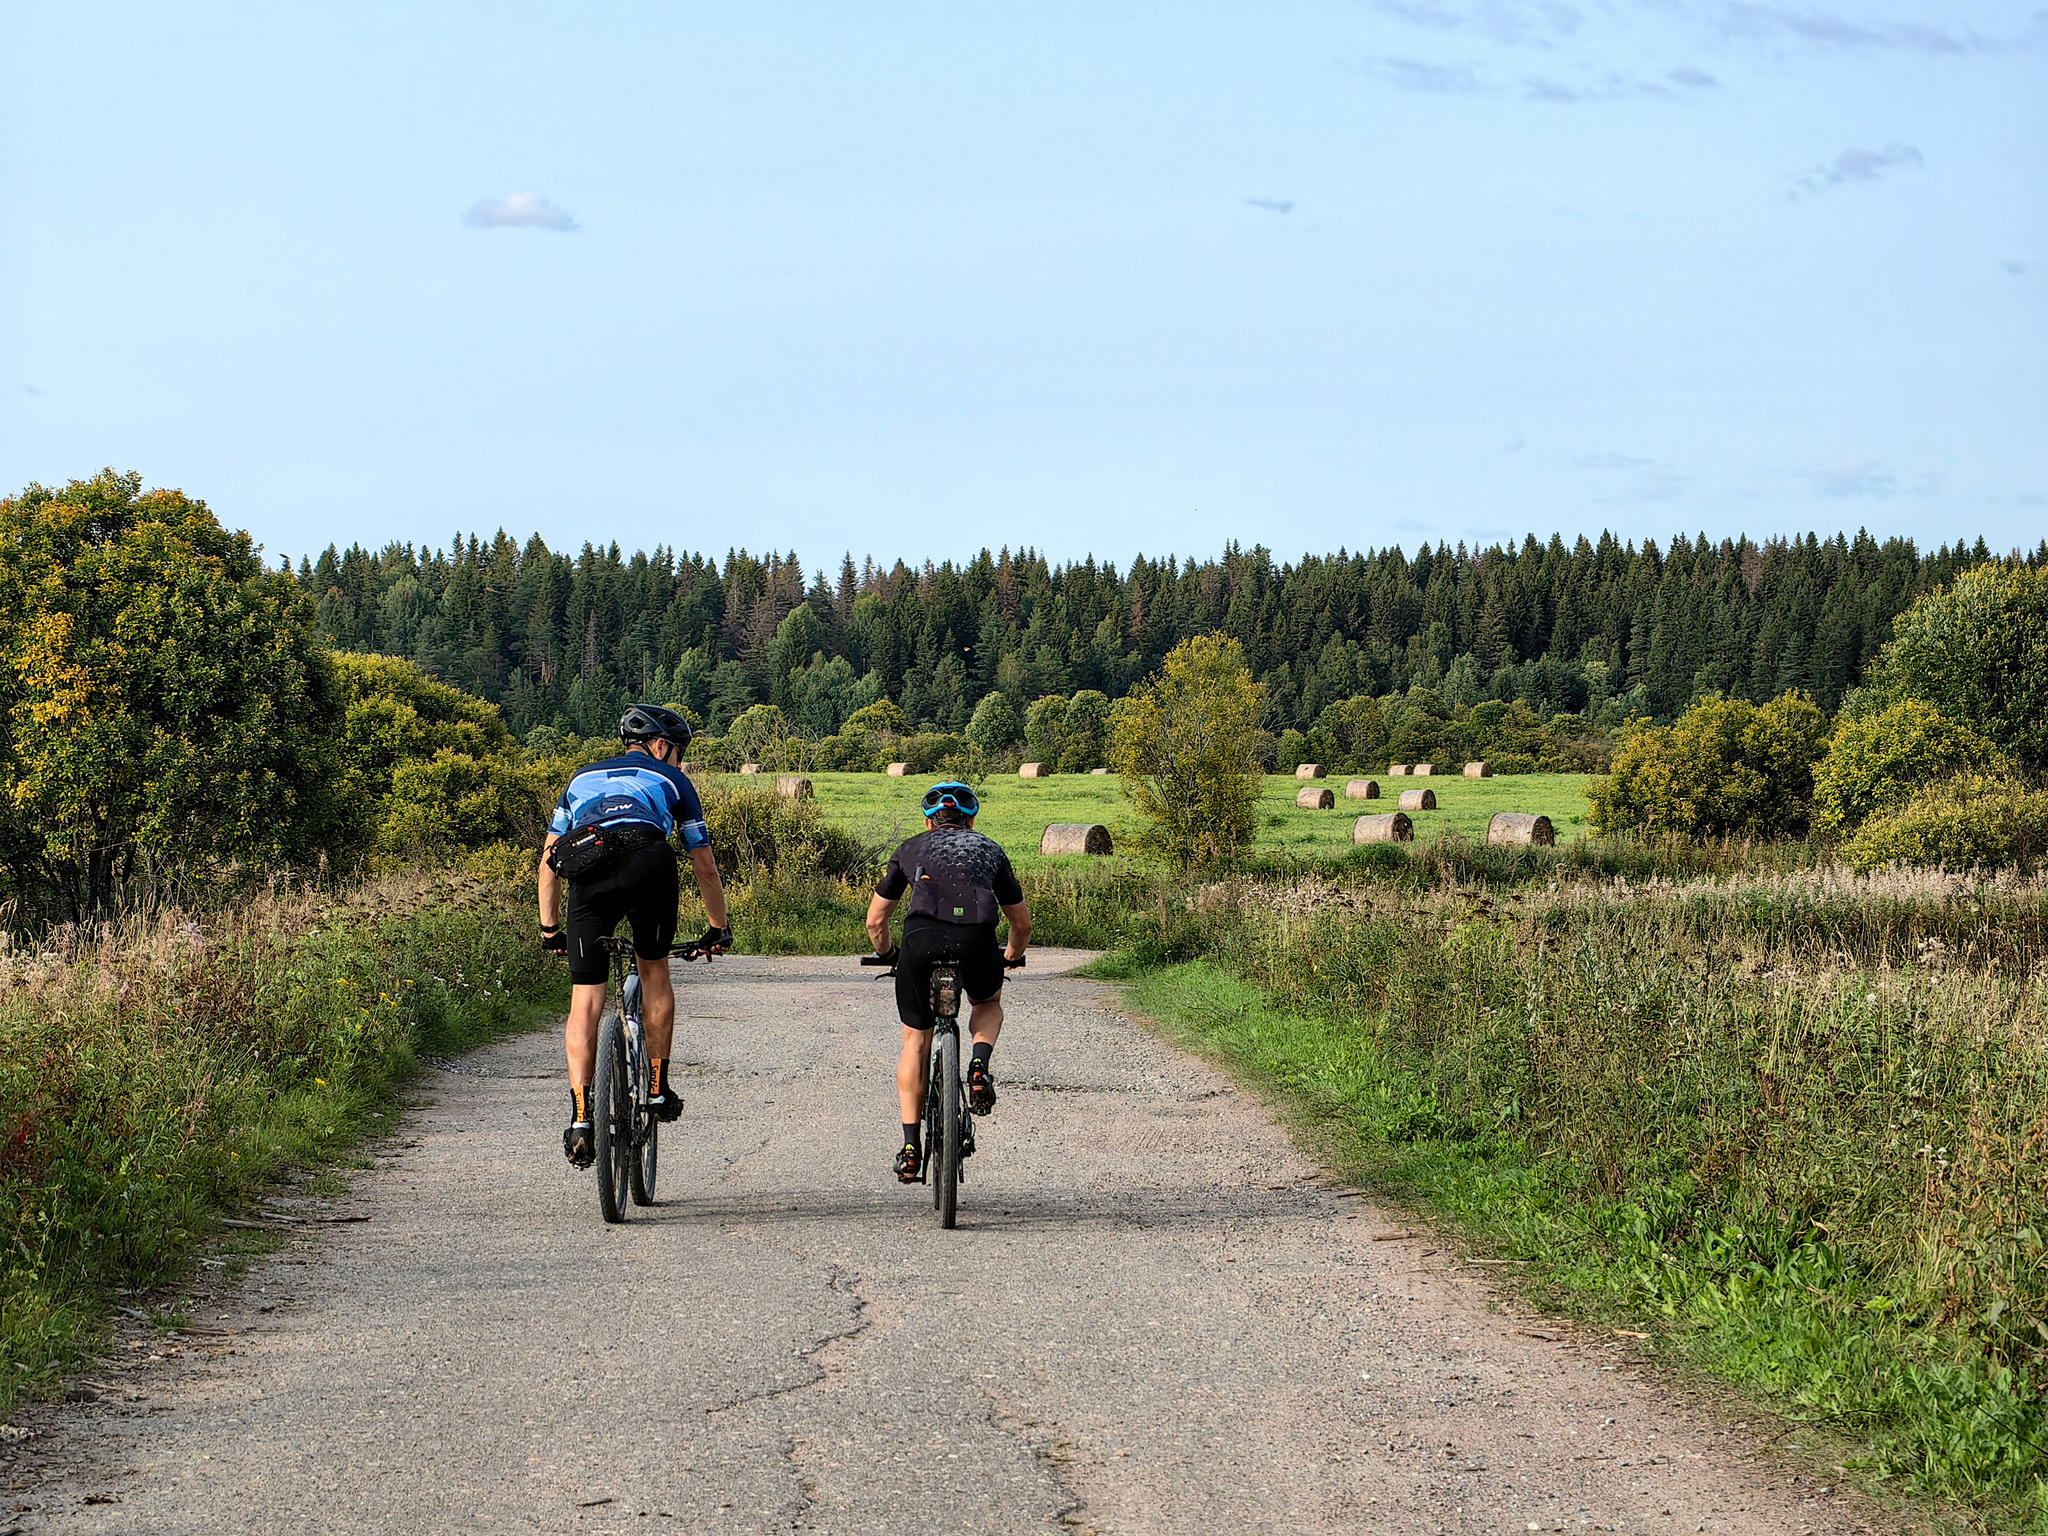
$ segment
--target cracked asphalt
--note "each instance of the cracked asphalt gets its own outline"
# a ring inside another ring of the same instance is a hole
[[[434,1075],[344,1206],[369,1221],[310,1232],[203,1302],[182,1342],[133,1331],[81,1401],[29,1409],[0,1447],[13,1529],[93,1532],[881,1532],[1657,1532],[1800,1533],[1864,1528],[1831,1487],[1762,1451],[1765,1429],[1729,1423],[1639,1367],[1627,1341],[1586,1335],[1497,1303],[1454,1247],[1319,1178],[1260,1101],[1119,1012],[1115,990],[1059,974],[1082,956],[1040,950],[1010,988],[997,1114],[981,1124],[957,1232],[939,1230],[926,1192],[893,1182],[895,1028],[888,988],[848,960],[728,958],[678,977],[687,1116],[664,1132],[657,1206],[602,1225],[591,1176],[566,1169],[558,1036],[517,1036]]]

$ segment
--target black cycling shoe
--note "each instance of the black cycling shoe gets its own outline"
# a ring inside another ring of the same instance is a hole
[[[996,1095],[991,1072],[986,1062],[976,1061],[970,1063],[968,1078],[971,1112],[981,1117],[991,1113],[996,1103]]]
[[[681,1117],[684,1109],[684,1099],[674,1091],[673,1084],[664,1084],[662,1093],[648,1100],[648,1106],[658,1121],[665,1124],[673,1122]]]
[[[571,1165],[578,1169],[588,1169],[594,1164],[596,1155],[593,1131],[588,1123],[579,1122],[566,1128],[563,1134],[564,1152]]]
[[[906,1143],[895,1159],[894,1169],[899,1182],[908,1184],[921,1183],[923,1163],[921,1149],[914,1145]]]

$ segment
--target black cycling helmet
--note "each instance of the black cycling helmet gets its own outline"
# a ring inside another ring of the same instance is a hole
[[[658,739],[670,742],[680,751],[690,744],[693,733],[687,721],[675,711],[659,705],[633,704],[626,709],[621,718],[618,733],[624,743],[639,743]]]
[[[968,785],[955,781],[946,781],[933,785],[923,797],[923,812],[928,817],[937,816],[943,809],[952,809],[971,819],[978,814],[978,798]]]

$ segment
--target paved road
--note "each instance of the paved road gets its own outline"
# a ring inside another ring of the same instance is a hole
[[[692,1062],[685,1122],[664,1134],[660,1206],[604,1228],[591,1179],[562,1164],[558,1038],[516,1037],[437,1077],[347,1204],[372,1220],[324,1230],[253,1271],[241,1293],[209,1301],[182,1356],[134,1335],[100,1402],[34,1409],[0,1453],[23,1529],[92,1532],[845,1532],[849,1533],[1614,1531],[1784,1533],[1852,1528],[1819,1490],[1629,1368],[1624,1344],[1567,1335],[1489,1308],[1479,1278],[1428,1239],[1373,1242],[1395,1219],[1320,1183],[1258,1102],[1116,1012],[1114,992],[1069,977],[1043,952],[1013,988],[999,1110],[984,1128],[956,1233],[938,1230],[926,1195],[892,1182],[894,1028],[886,986],[844,961],[728,958],[683,979],[682,1053]]]

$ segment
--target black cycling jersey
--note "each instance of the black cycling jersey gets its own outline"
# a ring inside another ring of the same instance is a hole
[[[907,839],[892,856],[875,891],[886,899],[895,900],[910,892],[908,914],[957,925],[994,927],[1001,907],[1023,902],[1023,891],[1006,852],[994,840],[971,828],[941,826]]]

